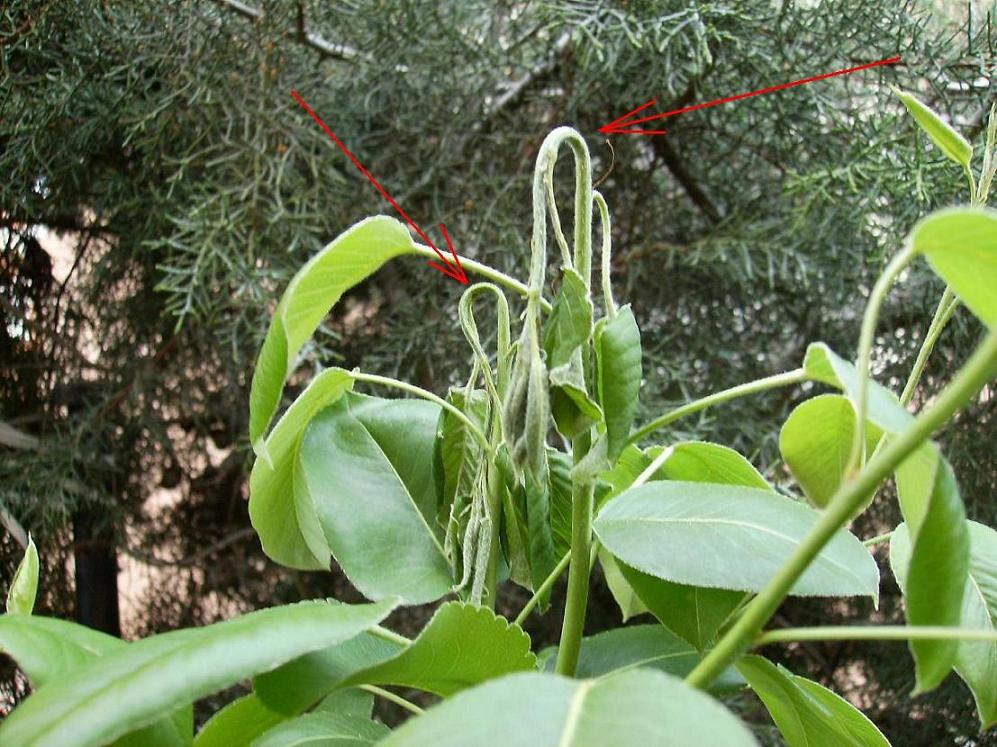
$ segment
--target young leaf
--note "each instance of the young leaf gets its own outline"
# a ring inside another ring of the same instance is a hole
[[[364,220],[350,227],[303,266],[290,282],[278,305],[256,363],[250,392],[250,440],[257,454],[267,454],[264,438],[268,426],[278,408],[285,381],[292,369],[298,352],[343,293],[372,274],[388,260],[409,251],[413,244],[407,229],[402,223],[386,216],[376,216]]]
[[[303,715],[275,726],[253,742],[253,747],[287,747],[305,745],[312,745],[324,747],[358,747],[373,746],[390,733],[390,729],[379,722],[353,715],[322,711]]]
[[[594,678],[638,667],[658,670],[676,677],[683,678],[702,660],[702,655],[688,644],[660,625],[640,625],[613,629],[582,639],[576,676],[580,678]],[[716,691],[727,691],[737,689],[744,685],[744,681],[732,667],[719,677],[711,688]],[[543,652],[543,668],[547,671],[554,671],[557,648],[553,647]]]
[[[370,600],[397,596],[411,604],[430,602],[451,591],[452,572],[440,540],[441,529],[436,523],[439,507],[439,483],[435,468],[435,446],[440,407],[422,400],[387,400],[350,394],[312,419],[301,441],[295,473],[295,493],[311,503],[332,553],[351,582]]]
[[[969,309],[989,327],[997,326],[997,261],[997,211],[977,208],[956,208],[935,212],[918,223],[911,235],[914,248],[925,255],[935,272],[947,282]]]
[[[252,524],[260,538],[263,549],[270,558],[284,566],[308,570],[328,570],[331,554],[312,506],[297,499],[293,489],[293,473],[302,434],[310,421],[320,410],[336,401],[353,387],[353,379],[348,372],[336,367],[324,371],[311,382],[280,419],[266,440],[267,458],[259,457],[255,460],[250,478],[249,514]]]
[[[959,626],[966,580],[969,569],[969,534],[964,509],[951,468],[937,453],[936,447],[928,441],[919,450],[921,454],[933,455],[935,468],[927,472],[926,484],[932,489],[916,493],[922,500],[917,504],[912,503],[912,490],[901,491],[901,505],[914,546],[903,568],[899,568],[891,549],[891,563],[899,581],[902,574],[907,620],[913,625]],[[909,646],[915,660],[917,679],[916,692],[928,691],[940,684],[954,664],[959,642],[952,640],[910,640]]]
[[[615,463],[626,445],[637,410],[642,374],[642,357],[640,332],[631,309],[628,304],[620,309],[615,317],[597,326],[595,341],[597,368],[597,385],[598,399],[605,416],[608,457],[611,465]]]
[[[535,673],[510,675],[464,692],[406,722],[383,741],[380,747],[409,747],[413,745],[435,745],[439,747],[587,747],[591,745],[612,745],[616,747],[647,747],[652,744],[694,744],[700,747],[738,747],[757,744],[749,731],[728,710],[708,696],[663,673],[651,670],[634,669],[595,680],[572,680],[556,675]]]
[[[27,547],[23,557],[17,568],[9,589],[6,602],[6,610],[8,614],[19,615],[30,615],[34,607],[38,584],[39,564],[37,549],[29,534]]]
[[[889,742],[872,722],[847,701],[819,684],[795,675],[759,656],[749,655],[737,660],[737,668],[765,705],[789,747],[837,747],[844,745],[855,747],[889,747]]]
[[[819,518],[814,510],[770,491],[738,486],[658,480],[629,490],[606,503],[594,523],[595,531],[606,548],[622,561],[646,573],[670,581],[713,588],[759,591],[768,583]],[[795,595],[839,596],[878,594],[878,571],[870,553],[854,536],[840,529],[792,588]]]
[[[213,715],[204,725],[194,739],[193,747],[248,747],[258,737],[286,719],[287,717],[268,708],[253,694],[249,694],[233,701]]]
[[[452,516],[451,508],[456,504],[458,508],[469,505],[482,460],[483,447],[472,435],[465,423],[448,410],[443,410],[441,415],[440,434],[440,448],[443,473],[443,493],[437,522],[445,526]],[[464,390],[455,388],[450,391],[448,400],[481,428],[487,422],[489,405],[485,390],[474,390],[468,398]]]
[[[920,126],[924,130],[939,149],[950,159],[964,168],[969,168],[973,152],[971,144],[955,130],[941,119],[937,114],[913,95],[894,89],[895,93],[902,101]]]
[[[825,394],[806,400],[794,409],[781,429],[779,444],[783,458],[798,483],[812,504],[823,509],[841,485],[850,455],[855,427],[855,411],[851,402],[841,395]],[[872,454],[883,432],[871,423],[866,431],[867,453]]]
[[[140,640],[105,654],[91,666],[76,670],[35,691],[0,724],[0,744],[102,745],[122,735],[156,721],[161,715],[303,654],[347,640],[379,623],[396,605],[395,600],[367,605],[333,605],[326,602],[307,602],[250,613],[239,618],[201,628],[175,631]]]
[[[487,608],[451,601],[441,606],[413,643],[391,659],[351,675],[343,682],[344,686],[364,684],[384,684],[410,687],[446,696],[493,678],[514,672],[536,670],[536,658],[530,649],[530,638],[519,626],[510,623]]]

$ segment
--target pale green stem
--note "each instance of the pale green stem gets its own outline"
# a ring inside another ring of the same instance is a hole
[[[540,599],[549,592],[556,582],[567,568],[571,557],[571,551],[568,550],[550,573],[537,588],[529,600],[517,616],[514,622],[518,625],[522,625],[537,605]]]
[[[503,293],[496,285],[489,283],[478,283],[468,288],[461,297],[458,308],[458,317],[463,332],[474,353],[485,382],[486,389],[492,398],[494,407],[501,408],[501,404],[509,376],[510,319],[508,303]],[[496,299],[497,325],[497,342],[498,384],[497,388],[492,375],[490,361],[481,344],[473,311],[473,301],[480,292],[492,292]]]
[[[959,300],[947,285],[937,307],[900,398],[901,404],[906,407],[910,402],[919,382],[928,358],[938,338],[941,334],[949,320],[959,305]]]
[[[359,688],[378,696],[403,708],[419,716],[425,712],[422,708],[402,697],[388,690],[373,685],[365,684],[359,686]]]
[[[350,374],[355,380],[387,386],[409,393],[437,404],[458,418],[482,445],[488,454],[493,454],[492,446],[480,429],[466,414],[452,404],[432,393],[417,386],[388,377],[365,373],[354,370]]]
[[[893,532],[892,531],[879,535],[878,535],[863,541],[863,545],[870,547],[887,542],[892,538]]]
[[[817,522],[776,575],[745,609],[744,613],[686,679],[688,683],[701,688],[709,686],[753,641],[800,577],[831,538],[853,515],[871,493],[917,448],[971,399],[986,384],[997,374],[997,330],[990,332],[971,357],[931,406],[918,415],[910,426],[898,433],[882,451],[875,455],[853,479],[842,484]]]
[[[589,478],[578,481],[572,478],[572,527],[571,554],[566,601],[555,671],[559,674],[570,677],[575,674],[585,622],[591,566],[590,561],[593,509],[593,485]],[[573,442],[573,462],[578,465],[590,448],[591,435],[583,434]]]
[[[763,632],[755,641],[756,647],[775,643],[809,641],[874,640],[893,641],[920,640],[957,640],[997,642],[997,631],[939,626],[820,626],[816,627],[788,628]]]
[[[387,641],[405,646],[411,645],[412,640],[396,632],[377,624],[368,630],[373,635]]]
[[[524,297],[529,297],[529,290],[528,286],[512,277],[492,267],[465,257],[461,257],[461,266],[466,270],[477,274],[509,289]],[[430,259],[439,260],[438,255],[432,248],[415,242],[412,246],[411,253],[421,255]],[[544,311],[549,313],[552,307],[548,301],[540,297],[539,304]]]
[[[657,430],[687,416],[705,409],[713,405],[723,403],[741,397],[774,388],[803,382],[806,378],[805,369],[799,368],[794,370],[778,374],[743,384],[718,392],[681,406],[663,415],[638,429],[629,436],[628,444],[633,444]]]
[[[604,305],[606,313],[610,319],[616,317],[617,309],[613,296],[611,281],[611,256],[612,252],[611,227],[611,221],[606,201],[598,191],[593,191],[593,198],[599,209],[601,221],[602,241],[601,264],[601,282]]]
[[[504,486],[496,465],[492,462],[487,466],[486,483],[489,519],[490,519],[489,556],[485,579],[485,604],[494,611],[497,598],[498,584],[498,572],[499,558],[501,554],[501,534],[503,494]],[[501,442],[501,424],[496,411],[492,421],[492,437],[496,443]]]
[[[855,429],[852,447],[845,474],[852,476],[865,460],[866,421],[868,409],[868,392],[869,388],[871,351],[874,340],[876,325],[883,301],[900,272],[908,265],[915,255],[913,246],[908,246],[893,258],[878,279],[872,291],[864,314],[860,336],[857,366],[858,376],[858,388],[854,404],[856,411]]]
[[[978,201],[978,196],[975,179],[969,166],[966,166],[964,170],[968,180],[970,193],[970,201],[971,205],[976,205]]]

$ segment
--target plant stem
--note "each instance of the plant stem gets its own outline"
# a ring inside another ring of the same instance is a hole
[[[498,586],[498,568],[501,551],[501,532],[504,486],[495,464],[489,464],[487,468],[486,480],[487,494],[486,498],[488,502],[487,506],[490,522],[489,545],[489,556],[485,579],[485,606],[494,611],[496,603]],[[497,443],[501,440],[500,424],[497,418],[493,419],[492,434]]]
[[[949,320],[959,305],[959,301],[950,287],[946,286],[945,290],[936,309],[900,398],[901,404],[906,407],[910,402],[919,382],[928,358],[938,338]]]
[[[371,634],[384,640],[406,646],[411,645],[412,640],[396,632],[377,624],[368,630]]]
[[[478,426],[457,407],[429,391],[414,385],[388,377],[365,373],[355,370],[349,373],[355,380],[392,387],[438,404],[459,419],[481,444],[488,454],[493,454],[492,446]]]
[[[571,556],[570,550],[564,554],[564,555],[551,572],[537,588],[529,600],[517,616],[514,622],[518,625],[522,625],[529,616],[538,603],[541,597],[547,594],[568,566]]]
[[[425,710],[404,698],[390,691],[373,685],[363,684],[358,688],[378,696],[395,704],[414,714],[419,715],[423,714]]]
[[[777,629],[763,632],[755,641],[756,647],[774,643],[806,641],[878,640],[890,641],[923,640],[965,640],[997,642],[997,631],[940,626],[825,626]]]
[[[581,481],[572,480],[572,538],[566,603],[555,671],[559,674],[572,677],[576,670],[586,613],[591,565],[590,561],[593,506],[593,486],[589,477]],[[573,446],[573,461],[577,465],[589,450],[591,436],[586,434],[577,438]]]
[[[870,376],[870,359],[880,308],[886,296],[900,272],[908,265],[915,255],[913,245],[908,245],[904,250],[894,256],[878,279],[870,295],[863,318],[860,336],[858,360],[856,364],[858,375],[858,388],[854,404],[856,412],[855,428],[851,452],[844,475],[851,475],[859,468],[864,460],[866,422],[868,410],[868,395]]]
[[[863,546],[870,547],[887,542],[892,538],[893,531],[892,531],[879,535],[878,535],[863,541]]]
[[[896,435],[880,453],[876,454],[854,478],[845,482],[837,491],[818,521],[777,574],[746,608],[745,612],[687,678],[687,682],[699,688],[707,687],[756,637],[799,578],[824,546],[849,519],[870,493],[926,439],[960,409],[987,383],[997,374],[997,329],[990,332],[951,382],[941,393],[933,405],[922,412],[911,425]]]
[[[794,370],[767,377],[733,387],[685,404],[668,412],[633,432],[628,439],[628,444],[633,444],[655,431],[670,424],[675,421],[714,405],[726,402],[740,397],[778,387],[803,382],[806,378],[804,368],[799,368]]]
[[[617,308],[613,297],[611,279],[611,222],[607,204],[601,193],[593,190],[593,198],[599,209],[601,222],[602,240],[601,265],[601,283],[605,312],[610,319],[616,316]]]
[[[506,287],[524,297],[528,296],[528,287],[514,278],[492,267],[465,257],[461,257],[461,266],[465,269]],[[434,260],[439,260],[437,253],[430,247],[413,242],[412,253],[421,255]],[[550,303],[540,297],[539,302],[544,311],[549,313],[552,307]]]

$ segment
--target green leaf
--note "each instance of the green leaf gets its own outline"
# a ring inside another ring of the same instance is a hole
[[[6,610],[8,614],[19,615],[30,615],[33,610],[37,591],[39,570],[39,559],[36,546],[29,534],[27,547],[23,557],[17,568],[13,579],[9,587],[6,604]]]
[[[287,716],[296,715],[309,708],[357,672],[375,666],[396,656],[406,648],[404,644],[382,637],[374,632],[365,632],[339,644],[301,656],[271,671],[260,674],[253,681],[254,692],[266,706]]]
[[[608,502],[594,522],[595,531],[606,548],[626,564],[661,579],[699,586],[759,592],[788,559],[819,518],[814,510],[770,491],[739,486],[671,481],[656,481],[630,489]],[[839,530],[792,588],[791,594],[825,596],[878,595],[878,571],[870,553],[856,538],[844,530]]]
[[[825,394],[807,400],[795,408],[781,429],[779,445],[782,456],[794,477],[812,504],[823,509],[841,485],[850,455],[855,429],[855,411],[851,402],[841,395]],[[883,432],[871,423],[866,431],[867,453],[872,454]]]
[[[308,602],[251,613],[236,619],[200,628],[176,631],[140,640],[104,655],[92,665],[70,672],[33,693],[0,726],[0,742],[14,744],[61,745],[71,744],[83,747],[107,743],[119,736],[156,721],[161,715],[312,650],[328,647],[357,635],[381,621],[396,605],[395,600],[368,605],[333,605],[326,602]]]
[[[27,676],[36,692],[51,682],[58,682],[73,673],[86,668],[101,656],[123,649],[128,645],[120,639],[75,623],[49,617],[0,615],[0,651],[10,656]],[[172,715],[146,727],[125,735],[114,742],[114,747],[173,747],[190,744],[193,727],[193,713],[190,705],[176,710]]]
[[[702,659],[702,655],[687,643],[660,625],[640,625],[614,629],[582,639],[576,674],[577,678],[594,678],[639,667],[658,670],[679,678],[685,678]],[[712,685],[712,690],[725,691],[739,688],[744,685],[744,681],[733,668],[729,668]],[[556,661],[556,646],[544,652],[544,668],[548,671],[553,671]]]
[[[357,688],[349,688],[334,692],[327,696],[315,707],[313,711],[321,711],[346,715],[350,715],[370,719],[372,716],[374,701],[373,693]]]
[[[441,415],[440,434],[440,447],[443,475],[443,492],[438,521],[443,526],[451,519],[451,509],[456,503],[458,515],[463,506],[469,505],[475,489],[476,480],[482,467],[483,447],[472,434],[464,422],[448,410],[443,410]],[[463,388],[453,388],[447,400],[483,429],[488,420],[489,404],[485,390],[474,390],[468,398]]]
[[[970,566],[963,599],[961,626],[965,628],[988,630],[997,630],[997,533],[991,528],[973,521],[967,521],[970,539]],[[954,668],[966,682],[973,692],[981,722],[981,729],[986,729],[997,723],[997,643],[981,641],[961,641],[959,645]]]
[[[911,240],[916,251],[925,255],[935,272],[952,288],[967,307],[989,327],[997,326],[997,295],[993,292],[997,284],[997,215],[996,211],[979,208],[957,208],[935,212],[918,223],[913,230]]]
[[[670,447],[671,452],[651,478],[651,480],[670,480],[722,484],[738,485],[769,490],[770,485],[752,464],[743,455],[728,447],[707,441],[690,441],[677,443]],[[663,452],[663,447],[651,447],[646,454],[650,461],[656,458]]]
[[[253,694],[249,694],[233,701],[219,711],[206,722],[195,738],[193,747],[248,747],[255,739],[274,726],[285,720],[286,716],[268,708]]]
[[[595,680],[572,680],[557,675],[533,673],[507,676],[457,695],[402,725],[381,743],[381,747],[410,747],[417,744],[441,747],[584,747],[607,745],[615,747],[647,747],[652,744],[694,744],[700,747],[737,747],[757,744],[749,731],[729,711],[708,696],[663,673],[644,669],[634,669]]]
[[[328,570],[330,562],[330,552],[312,507],[298,498],[293,489],[293,474],[302,434],[310,421],[320,410],[336,401],[353,387],[353,377],[347,372],[336,367],[324,371],[311,382],[281,418],[266,440],[266,457],[256,458],[250,477],[249,511],[252,524],[260,538],[263,549],[271,559],[285,566],[308,570]]]
[[[443,531],[436,521],[440,502],[435,453],[440,407],[422,400],[387,400],[350,394],[342,398],[311,420],[301,441],[295,473],[295,491],[313,507],[330,549],[350,581],[370,600],[397,596],[409,604],[430,602],[449,592],[452,584],[451,568],[439,538]]]
[[[456,602],[450,602],[441,606],[413,643],[392,659],[353,674],[345,680],[344,685],[383,684],[415,688],[443,696],[449,696],[461,690],[505,674],[536,669],[536,658],[530,648],[530,637],[517,625],[510,623],[487,608]]]
[[[650,464],[651,460],[644,452],[635,445],[630,445],[625,447],[614,465],[609,469],[599,474],[599,482],[596,488],[596,512],[611,498],[628,489],[633,482]]]
[[[736,666],[765,705],[789,747],[889,747],[889,742],[868,718],[844,699],[819,684],[795,675],[759,656],[749,655],[739,659]]]
[[[531,470],[526,470],[524,474],[523,490],[525,494],[524,502],[526,508],[527,550],[532,588],[536,590],[556,565],[558,560],[555,556],[553,533],[551,523],[551,489],[548,464],[544,459],[542,474],[535,478]],[[549,595],[545,595],[541,600],[541,611],[545,611]]]
[[[950,159],[964,168],[968,169],[972,158],[973,151],[970,143],[949,125],[945,122],[932,110],[913,95],[894,89],[895,94],[900,98],[919,125],[923,129],[938,148]]]
[[[642,374],[642,357],[640,333],[630,306],[626,305],[619,310],[615,317],[597,327],[595,342],[597,369],[597,385],[598,399],[604,414],[606,424],[607,452],[610,464],[614,464],[626,445],[637,410]]]
[[[572,501],[571,471],[572,463],[570,456],[554,449],[548,449],[548,460],[550,493],[549,497],[552,534],[555,554],[559,560],[570,549],[571,541]]]
[[[324,711],[306,714],[278,725],[268,731],[253,743],[252,747],[298,747],[305,744],[311,747],[360,747],[377,743],[391,732],[389,728],[380,723],[369,719],[347,714],[338,714]]]
[[[278,408],[285,381],[293,369],[297,354],[332,307],[344,292],[372,274],[388,260],[411,250],[413,245],[407,229],[402,223],[386,216],[374,216],[353,225],[313,257],[292,279],[279,302],[256,363],[250,392],[250,439],[257,454],[267,454],[264,436],[268,426]]]
[[[600,547],[598,551],[598,557],[608,587],[621,612],[623,623],[631,618],[650,611],[623,574],[620,564],[605,548]]]

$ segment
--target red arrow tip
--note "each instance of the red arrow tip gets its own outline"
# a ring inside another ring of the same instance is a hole
[[[448,260],[438,248],[434,245],[430,244],[444,264],[440,264],[433,261],[427,262],[430,266],[451,278],[465,285],[469,282],[466,274],[461,265],[460,259],[455,251],[451,240],[443,223],[439,225],[442,234],[449,248],[453,261]]]

